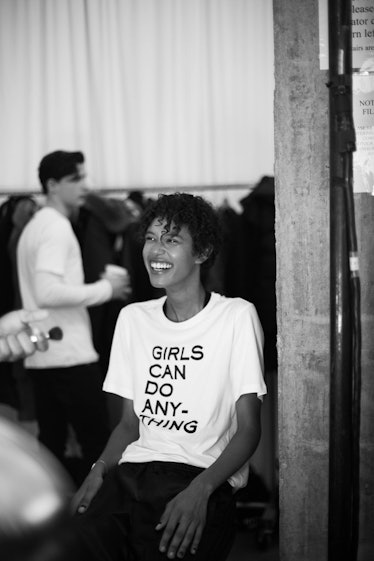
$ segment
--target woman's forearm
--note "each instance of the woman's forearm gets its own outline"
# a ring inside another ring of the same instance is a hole
[[[113,431],[103,451],[100,455],[100,459],[104,461],[108,469],[118,464],[119,461],[123,453],[127,446],[138,438],[139,434],[135,427],[125,426],[120,423]]]
[[[249,430],[244,429],[236,432],[227,446],[218,458],[210,467],[206,469],[194,479],[194,483],[200,485],[209,495],[244,465],[250,458],[256,450],[261,434],[260,425]]]
[[[261,434],[261,403],[256,394],[244,394],[237,400],[236,404],[237,424],[238,428],[228,444],[214,463],[195,478],[194,483],[200,485],[203,492],[210,494],[220,485],[224,482],[243,466],[243,465],[254,453],[258,445]]]

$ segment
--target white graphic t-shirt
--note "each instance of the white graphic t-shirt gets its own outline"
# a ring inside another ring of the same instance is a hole
[[[140,422],[140,435],[138,440],[128,445],[119,462],[174,461],[201,467],[209,467],[218,457],[227,445],[237,428],[235,403],[242,394],[255,393],[260,397],[267,392],[263,377],[263,332],[254,305],[240,298],[228,298],[213,292],[208,303],[196,316],[179,323],[171,322],[162,311],[166,297],[128,305],[120,312],[114,336],[108,372],[103,387],[105,391],[133,400],[135,410]],[[247,464],[228,480],[236,489],[246,485],[248,474]]]

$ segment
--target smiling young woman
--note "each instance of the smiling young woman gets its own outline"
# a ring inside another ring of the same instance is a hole
[[[266,388],[263,377],[263,332],[253,304],[238,298],[227,298],[217,293],[207,292],[201,279],[201,271],[213,263],[220,247],[221,231],[217,216],[211,205],[200,197],[180,193],[161,196],[148,207],[140,221],[144,241],[143,258],[152,285],[164,289],[166,294],[159,299],[129,304],[120,312],[114,336],[109,367],[103,389],[123,397],[123,416],[95,465],[74,498],[73,507],[79,515],[76,519],[80,537],[76,545],[83,558],[113,560],[132,551],[138,561],[189,557],[192,552],[196,561],[222,561],[227,558],[233,541],[235,514],[234,491],[246,485],[248,474],[248,460],[256,449],[260,436],[260,405]]]

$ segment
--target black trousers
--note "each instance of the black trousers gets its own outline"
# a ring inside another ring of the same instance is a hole
[[[31,369],[27,370],[32,380],[35,399],[36,419],[39,426],[39,441],[50,450],[63,465],[69,469],[66,464],[65,451],[69,424],[72,426],[82,451],[83,459],[80,468],[81,475],[80,479],[87,474],[93,462],[98,458],[105,446],[109,437],[108,418],[104,393],[102,389],[102,375],[97,362],[92,364],[61,368]]]
[[[166,561],[167,555],[158,550],[162,532],[154,530],[167,503],[188,485],[202,469],[183,464],[168,462],[151,462],[149,463],[125,463],[112,469],[105,478],[102,486],[85,514],[74,516],[74,530],[70,535],[70,554],[65,559],[87,561]],[[234,538],[235,504],[231,486],[227,482],[216,490],[209,499],[206,523],[201,541],[196,554],[186,553],[184,560],[207,561],[221,561],[225,560],[231,548]]]

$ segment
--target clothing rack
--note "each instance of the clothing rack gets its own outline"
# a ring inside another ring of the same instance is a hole
[[[202,185],[174,186],[144,186],[110,187],[101,189],[96,187],[92,188],[92,190],[101,194],[106,194],[110,195],[138,191],[145,193],[153,193],[158,192],[162,193],[171,192],[193,192],[216,191],[252,190],[256,184],[252,183],[239,183],[237,184],[224,184]],[[29,196],[43,194],[38,190],[18,190],[12,191],[0,188],[0,197],[19,196]]]
[[[117,187],[100,190],[100,192],[109,192],[132,191],[141,191],[145,193],[152,192],[160,192],[164,193],[169,192],[199,192],[221,190],[219,191],[225,190],[229,191],[234,190],[249,189],[253,188],[254,184],[245,183],[241,184],[225,184],[203,185],[174,186],[162,186],[140,187],[129,187],[123,188]]]

